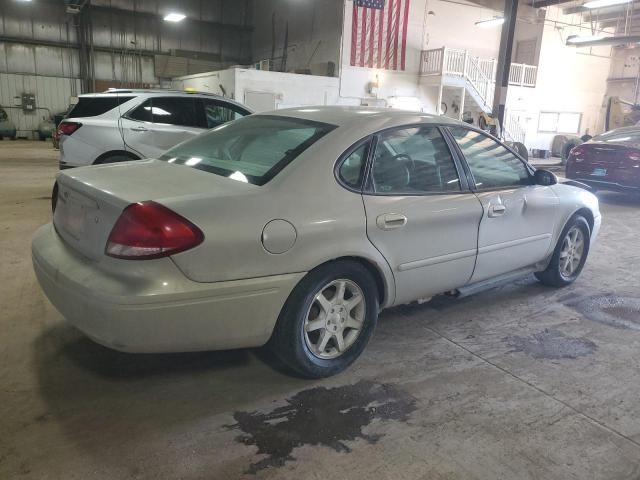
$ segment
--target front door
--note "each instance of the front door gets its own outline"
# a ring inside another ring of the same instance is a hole
[[[363,196],[366,214],[367,234],[370,240],[386,259],[393,270],[396,283],[396,305],[457,288],[467,283],[472,275],[476,258],[478,226],[482,217],[482,207],[476,196],[467,189],[440,129],[432,125],[391,130],[378,135],[367,187]]]
[[[478,257],[471,283],[479,281],[526,267],[531,266],[545,258],[551,250],[552,234],[558,218],[558,198],[550,187],[535,185],[530,171],[523,161],[494,139],[480,132],[463,127],[450,127],[449,129],[464,156],[469,167],[477,190],[476,194],[483,206],[483,213],[478,235]]]

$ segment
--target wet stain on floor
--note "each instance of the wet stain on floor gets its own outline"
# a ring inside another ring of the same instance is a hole
[[[640,299],[612,294],[606,294],[581,298],[567,302],[566,305],[576,310],[589,320],[603,323],[616,328],[636,330],[640,331]]]
[[[336,451],[348,453],[351,449],[343,442],[363,439],[374,444],[380,437],[363,433],[362,429],[375,419],[405,421],[416,408],[414,397],[393,385],[361,381],[355,384],[332,388],[318,387],[302,391],[286,400],[287,404],[266,413],[257,411],[249,412],[235,412],[234,417],[237,423],[226,428],[240,430],[244,433],[235,439],[247,445],[256,445],[259,455],[267,455],[264,459],[250,465],[246,473],[254,474],[268,467],[283,467],[286,462],[296,460],[292,453],[294,448],[306,445],[320,445],[332,448]]]
[[[521,352],[531,356],[537,359],[574,359],[592,354],[597,349],[597,345],[590,340],[584,337],[570,337],[557,330],[546,330],[526,337],[518,336],[513,336],[505,337],[503,340],[508,346],[512,348],[511,352]]]

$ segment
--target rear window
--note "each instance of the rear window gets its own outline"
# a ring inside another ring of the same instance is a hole
[[[637,145],[640,144],[640,130],[636,128],[630,129],[623,128],[609,131],[597,136],[593,137],[592,142],[598,143],[621,144],[633,144]]]
[[[78,102],[67,115],[68,118],[84,118],[97,116],[103,114],[124,103],[134,98],[134,95],[112,95],[114,96],[102,97],[80,97]]]
[[[334,125],[287,117],[260,115],[262,116],[249,116],[221,126],[181,144],[166,152],[160,159],[171,163],[183,165],[256,185],[263,185],[273,178],[287,165],[314,143],[335,128]]]

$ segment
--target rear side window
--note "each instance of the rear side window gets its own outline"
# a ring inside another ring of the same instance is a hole
[[[461,189],[458,175],[454,160],[442,135],[437,127],[413,127],[394,130],[380,134],[373,159],[371,174],[372,189],[375,193],[388,194],[421,194],[455,192]]]
[[[196,113],[196,99],[192,98],[170,97],[154,97],[149,99],[128,113],[127,117],[133,120],[180,126],[198,127],[202,128],[201,122],[198,122],[198,117]]]
[[[259,185],[263,185],[275,176],[292,161],[313,144],[336,127],[333,125],[288,117],[262,115],[245,117],[231,123],[225,124],[181,144],[166,152],[159,160],[202,170],[215,174],[225,176],[238,181]]]
[[[187,97],[155,97],[151,99],[151,107],[153,123],[166,124],[182,126],[199,127],[196,114],[196,99]]]
[[[78,102],[67,115],[68,118],[83,118],[101,115],[134,98],[136,96],[128,95],[110,95],[112,96],[98,97],[80,97]]]
[[[127,118],[134,120],[148,122],[152,122],[152,116],[151,111],[152,109],[151,104],[151,100],[147,100],[127,114]]]

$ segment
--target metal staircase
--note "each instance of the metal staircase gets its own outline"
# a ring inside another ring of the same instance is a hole
[[[440,49],[422,50],[420,76],[433,85],[440,87],[438,106],[442,101],[442,87],[455,87],[464,88],[465,96],[471,99],[480,112],[490,113],[492,109],[496,75],[496,60],[479,58],[471,55],[465,50],[442,47]],[[512,63],[509,78],[509,84],[524,87],[536,87],[537,67],[532,65]],[[503,127],[503,132],[506,139],[524,143],[525,137],[525,129],[518,121],[507,113]],[[463,112],[460,108],[460,119]]]

